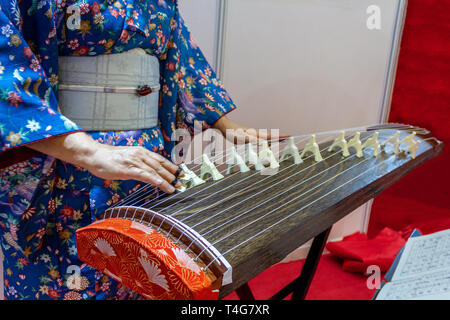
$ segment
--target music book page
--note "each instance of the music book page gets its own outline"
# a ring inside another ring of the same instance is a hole
[[[396,299],[408,300],[419,299],[423,300],[428,299],[450,299],[450,230],[446,230],[428,235],[410,238],[407,242],[396,269],[390,282],[384,285],[377,296],[376,300],[387,300]]]

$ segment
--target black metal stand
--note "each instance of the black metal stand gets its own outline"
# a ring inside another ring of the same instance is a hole
[[[292,293],[291,300],[304,300],[306,296],[313,278],[315,274],[319,261],[324,249],[327,240],[331,230],[331,227],[314,238],[314,239],[304,264],[301,270],[300,276],[294,280],[270,298],[270,300],[279,300],[283,299],[291,293]],[[247,283],[236,290],[236,292],[241,300],[253,300],[255,299],[251,290]]]
[[[249,283],[246,283],[240,287],[237,290],[236,288],[236,292],[240,300],[255,300],[255,298],[248,284]]]

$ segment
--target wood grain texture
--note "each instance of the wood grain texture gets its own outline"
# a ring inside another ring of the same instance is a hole
[[[294,165],[291,158],[282,162],[278,171],[272,175],[263,175],[255,170],[245,173],[233,173],[219,181],[206,183],[164,200],[151,204],[151,209],[178,221],[194,230],[210,243],[233,267],[233,283],[221,288],[220,296],[224,297],[272,265],[282,260],[286,255],[333,225],[337,221],[377,195],[404,175],[425,161],[437,155],[442,150],[442,144],[433,138],[428,131],[418,128],[394,124],[371,127],[365,132],[361,132],[361,140],[365,141],[377,130],[380,143],[401,129],[401,139],[416,130],[417,139],[421,141],[415,160],[405,153],[398,154],[382,152],[375,158],[371,149],[367,147],[362,158],[358,158],[354,149],[350,149],[351,156],[344,158],[338,150],[331,152],[325,151],[333,141],[320,144],[324,161],[316,163],[311,156],[301,164]],[[189,239],[184,239],[185,245],[189,246]]]

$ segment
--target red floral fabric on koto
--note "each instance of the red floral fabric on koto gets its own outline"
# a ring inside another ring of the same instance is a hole
[[[165,237],[160,233],[140,223],[129,220],[112,218],[98,221],[77,231],[77,249],[79,258],[91,266],[122,283],[146,298],[157,300],[174,299],[178,300],[185,299],[218,299],[218,291],[213,291],[210,280],[195,262],[181,249],[173,242]]]

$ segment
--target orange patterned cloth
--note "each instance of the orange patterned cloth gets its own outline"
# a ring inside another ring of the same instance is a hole
[[[77,249],[79,258],[91,266],[122,283],[148,299],[160,300],[167,299],[218,299],[218,291],[212,289],[210,280],[197,264],[181,249],[173,242],[158,232],[140,223],[130,220],[113,218],[98,221],[77,231]]]

